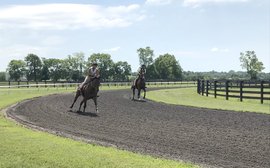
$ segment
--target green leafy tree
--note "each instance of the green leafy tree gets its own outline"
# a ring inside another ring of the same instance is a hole
[[[104,80],[112,79],[114,74],[113,71],[113,60],[112,60],[110,55],[109,54],[101,53],[93,53],[88,59],[88,60],[87,64],[89,68],[91,65],[91,63],[95,62],[97,63],[100,70],[101,78]]]
[[[26,75],[28,80],[32,80],[36,81],[41,78],[41,72],[42,64],[41,60],[37,55],[33,54],[29,54],[25,57],[25,61],[27,66]]]
[[[0,72],[0,80],[1,82],[6,81],[6,72]]]
[[[129,78],[130,73],[131,75],[131,66],[126,62],[125,62],[120,61],[116,63],[113,66],[114,75],[113,76],[113,80],[118,81],[127,81]]]
[[[69,79],[71,79],[75,81],[78,81],[83,78],[83,72],[86,66],[85,57],[83,52],[79,52],[68,56],[69,57],[65,60],[66,62],[65,70],[69,72]]]
[[[256,80],[257,78],[257,74],[263,70],[264,69],[263,64],[263,63],[259,61],[255,53],[255,51],[246,51],[245,53],[241,52],[240,55],[240,62],[242,63],[241,65],[243,69],[246,69],[248,74],[250,75],[251,79],[252,80]]]
[[[42,63],[43,61],[41,72],[41,80],[45,80],[45,81],[50,79],[50,73],[48,67],[49,65],[47,63],[46,58],[42,58]]]
[[[20,80],[21,76],[22,78],[24,74],[26,69],[25,70],[26,64],[23,60],[11,60],[9,64],[8,63],[8,67],[7,70],[10,76],[10,79],[13,80],[17,81]]]
[[[179,63],[175,58],[174,55],[166,54],[162,55],[160,55],[155,61],[155,67],[157,72],[157,76],[161,79],[169,79],[171,80],[182,79],[182,69]]]
[[[143,64],[147,66],[145,67],[147,67],[153,63],[154,51],[150,49],[152,48],[149,47],[145,47],[147,48],[141,48],[137,49],[137,51],[139,58],[140,65],[144,65]]]
[[[152,64],[147,67],[147,72],[145,76],[147,80],[158,79],[159,77],[156,67],[155,63]]]
[[[59,59],[49,58],[51,59],[44,59],[44,63],[48,69],[49,71],[49,76],[51,80],[55,82],[62,78],[63,78],[63,60]]]

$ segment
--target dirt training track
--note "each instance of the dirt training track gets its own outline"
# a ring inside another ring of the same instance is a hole
[[[98,100],[99,109],[100,113],[96,116],[93,112],[95,111],[93,100],[88,101],[87,106],[86,113],[78,113],[74,111],[78,109],[80,98],[72,111],[68,111],[74,96],[73,94],[65,94],[42,97],[20,103],[7,111],[8,115],[21,123],[32,126],[34,125],[61,135],[83,139],[99,144],[117,146],[118,148],[161,157],[191,162],[209,167],[251,167],[270,168],[270,115],[204,109],[173,105],[169,105],[148,101],[130,101],[131,90],[122,90],[120,91],[110,91],[102,92]]]

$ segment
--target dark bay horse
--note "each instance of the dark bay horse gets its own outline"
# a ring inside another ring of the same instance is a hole
[[[98,87],[99,83],[98,79],[93,79],[93,80],[83,86],[82,91],[78,88],[76,92],[76,94],[73,102],[71,106],[69,107],[72,108],[73,108],[74,105],[78,98],[78,97],[82,95],[83,96],[83,100],[81,101],[80,106],[78,111],[80,111],[82,105],[84,102],[84,108],[83,112],[85,112],[86,104],[87,100],[92,99],[93,99],[95,105],[96,111],[96,113],[98,113],[97,98]]]
[[[133,84],[131,88],[133,91],[133,96],[132,100],[134,100],[135,92],[136,88],[138,91],[138,98],[140,101],[140,94],[142,89],[144,92],[143,100],[144,99],[145,99],[146,94],[146,90],[144,76],[142,73],[139,77],[139,78],[136,83],[136,78],[135,81],[134,80]]]

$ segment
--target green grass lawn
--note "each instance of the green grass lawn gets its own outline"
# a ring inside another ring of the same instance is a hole
[[[43,132],[28,129],[9,120],[4,117],[3,113],[0,113],[0,167],[10,167],[14,168],[19,167],[28,167],[32,168],[41,167],[51,167],[53,168],[58,167],[71,168],[75,167],[100,168],[138,168],[158,168],[156,167],[169,168],[175,167],[182,168],[186,168],[199,167],[192,164],[183,163],[175,161],[156,158],[149,156],[137,154],[131,152],[120,150],[110,147],[105,147],[94,145],[72,140],[67,138],[60,137]],[[38,89],[35,88],[31,89],[0,89],[0,110],[19,101],[30,98],[40,96],[56,93],[61,93],[74,91],[75,88],[48,88]],[[127,87],[111,87],[109,88],[103,87],[102,90],[113,89],[121,89]]]
[[[151,91],[147,93],[147,98],[151,99],[158,102],[162,102],[172,104],[191,106],[215,109],[231,110],[235,111],[248,112],[256,112],[261,113],[270,114],[270,101],[264,101],[264,104],[260,104],[260,100],[250,100],[244,99],[243,102],[240,102],[239,99],[231,98],[227,100],[226,101],[224,97],[219,97],[215,99],[212,95],[208,97],[197,94],[196,89],[196,88],[180,88],[176,89],[169,89],[163,90]]]

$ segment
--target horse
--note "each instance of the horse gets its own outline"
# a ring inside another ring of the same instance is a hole
[[[145,99],[146,94],[146,90],[144,76],[142,73],[139,77],[139,78],[136,82],[136,78],[135,81],[134,80],[133,84],[131,88],[133,91],[133,96],[132,100],[134,100],[135,93],[135,89],[139,90],[138,91],[138,98],[140,101],[140,94],[142,89],[144,92],[143,100],[144,99]]]
[[[76,94],[73,102],[71,106],[69,107],[72,109],[79,96],[83,95],[83,100],[81,101],[80,106],[78,112],[80,112],[82,104],[84,103],[84,108],[83,112],[85,112],[86,104],[87,100],[92,99],[93,99],[95,105],[96,111],[97,114],[98,112],[97,99],[97,95],[99,83],[98,79],[93,79],[93,80],[85,84],[82,89],[78,88],[76,92]]]

